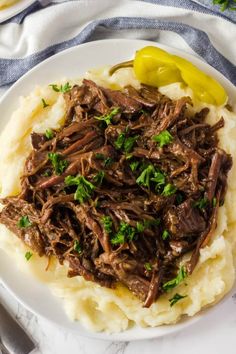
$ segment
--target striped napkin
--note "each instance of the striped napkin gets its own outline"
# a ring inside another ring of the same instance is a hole
[[[220,11],[220,6],[213,6],[211,0],[201,0],[197,1],[185,0],[83,0],[58,1],[41,0],[33,3],[21,13],[10,19],[0,24],[0,87],[8,87],[35,65],[58,52],[68,48],[82,43],[99,39],[118,38],[129,38],[144,39],[178,48],[200,57],[218,70],[233,83],[236,85],[236,11]]]

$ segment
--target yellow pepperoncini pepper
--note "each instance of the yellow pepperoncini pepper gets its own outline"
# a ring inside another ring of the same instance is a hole
[[[158,87],[177,82],[184,82],[191,88],[198,99],[206,103],[217,105],[224,105],[227,101],[227,94],[224,89],[216,80],[204,73],[187,60],[175,55],[173,55],[159,48],[151,46],[147,46],[137,52],[133,64],[134,71],[137,78],[141,82],[149,85]]]

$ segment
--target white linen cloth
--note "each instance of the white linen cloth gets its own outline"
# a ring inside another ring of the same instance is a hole
[[[26,10],[0,25],[0,86],[9,85],[14,82],[35,65],[50,56],[69,47],[93,40],[107,38],[130,38],[149,39],[159,43],[163,43],[200,56],[211,65],[220,71],[236,85],[236,11],[220,12],[218,6],[211,6],[211,0],[192,1],[188,0],[85,0],[57,1],[41,0],[35,2]]]

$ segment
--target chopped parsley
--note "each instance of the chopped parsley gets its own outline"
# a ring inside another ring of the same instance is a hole
[[[153,140],[158,143],[160,147],[162,147],[169,144],[173,141],[174,138],[173,137],[168,131],[169,130],[165,130],[163,131],[159,134],[152,137]]]
[[[153,165],[148,165],[142,172],[138,178],[136,179],[136,183],[149,189],[150,189],[150,184],[152,181],[155,185],[155,191],[158,193],[162,192],[161,194],[166,197],[175,194],[177,190],[175,186],[169,183],[165,186],[165,175],[160,171],[155,169]]]
[[[166,185],[165,184],[165,175],[159,171],[155,171],[154,174],[154,175],[151,179],[151,181],[155,182],[156,184],[155,188],[157,192],[159,190],[160,186]]]
[[[25,258],[28,262],[30,259],[33,255],[33,253],[29,251],[28,250],[25,254]]]
[[[98,184],[99,185],[101,185],[103,181],[105,175],[104,171],[99,171],[93,178],[94,182]]]
[[[112,220],[110,216],[103,216],[101,219],[102,225],[103,223],[104,228],[107,233],[112,233]]]
[[[157,218],[153,220],[146,220],[145,223],[149,226],[147,227],[152,226],[156,226],[160,225],[160,220],[161,219]]]
[[[78,253],[80,254],[82,251],[81,245],[80,244],[78,240],[75,240],[74,243],[73,249]]]
[[[64,172],[68,165],[68,161],[63,159],[63,158],[60,154],[53,152],[49,152],[48,155],[48,157],[51,162],[54,169],[56,175],[60,175]]]
[[[68,165],[68,161],[63,159],[61,155],[57,153],[48,153],[48,157],[51,162],[54,169],[56,175],[61,175],[67,167]]]
[[[137,135],[133,137],[127,137],[129,138],[125,139],[124,146],[124,150],[126,153],[130,153],[128,152],[132,151],[133,147],[135,143],[139,137],[139,135]]]
[[[212,201],[212,206],[215,207],[216,207],[217,203],[217,200],[215,196]]]
[[[47,104],[44,98],[41,99],[43,106],[43,108],[45,108],[49,106],[48,102]]]
[[[170,236],[169,232],[166,230],[164,230],[162,234],[162,239],[165,240]]]
[[[150,180],[152,175],[154,175],[155,171],[155,169],[153,165],[149,165],[148,167],[144,169],[140,175],[136,180],[137,184],[141,185],[145,187],[150,188]]]
[[[47,170],[42,173],[42,176],[47,177],[51,176],[52,175],[51,171],[47,169]]]
[[[169,281],[163,284],[163,286],[162,286],[164,291],[168,291],[172,289],[178,285],[186,278],[187,274],[186,270],[185,270],[184,266],[181,266],[176,277]]]
[[[120,108],[114,108],[110,113],[100,116],[95,116],[94,118],[98,120],[103,121],[105,122],[107,126],[111,124],[112,122],[113,117],[117,115],[120,111]]]
[[[200,209],[205,209],[207,206],[209,202],[207,198],[202,198],[200,199],[194,203],[194,207],[196,207]]]
[[[170,299],[169,300],[171,308],[173,305],[174,305],[180,300],[187,297],[187,295],[184,295],[184,296],[177,293]]]
[[[151,264],[147,262],[147,263],[144,264],[144,266],[147,271],[151,271],[152,269],[152,265]]]
[[[68,186],[77,186],[77,188],[74,195],[74,199],[78,201],[81,204],[90,198],[95,188],[95,186],[84,177],[80,175],[76,176],[77,177],[71,176],[70,175],[65,178],[65,184]]]
[[[236,11],[236,7],[235,6],[231,6],[232,3],[232,5],[236,3],[236,0],[212,0],[212,1],[214,5],[218,5],[220,6],[220,10],[223,11],[227,10],[227,9],[231,11]]]
[[[126,131],[120,134],[119,135],[115,142],[115,145],[116,149],[123,149],[125,153],[127,153],[131,152],[135,143],[139,137],[139,135],[138,135],[131,137],[126,138],[126,134],[127,130]]]
[[[129,153],[125,155],[126,160],[129,160],[134,156],[130,153]]]
[[[52,129],[47,129],[45,133],[45,137],[49,140],[53,138],[54,137],[54,133],[53,133]]]
[[[164,187],[162,194],[162,195],[167,197],[172,195],[176,193],[177,190],[175,186],[169,183]]]
[[[139,161],[132,161],[129,165],[131,169],[133,172],[136,171],[139,165]]]
[[[138,233],[142,233],[144,230],[152,226],[158,226],[160,223],[160,219],[156,219],[154,220],[146,220],[143,222],[137,222],[136,227],[136,229]]]
[[[49,87],[50,85],[55,92],[60,92],[65,93],[69,91],[69,89],[70,91],[72,87],[70,85],[68,81],[65,85],[61,85],[59,86],[55,84],[50,84]]]
[[[100,160],[104,160],[105,159],[105,155],[101,153],[96,153],[95,156],[96,159]]]
[[[114,162],[113,158],[109,157],[108,157],[104,159],[104,167],[108,167],[109,166]]]
[[[31,221],[30,221],[28,216],[26,215],[27,216],[22,216],[19,220],[17,226],[18,224],[18,227],[22,228],[26,228],[31,226],[32,225]]]
[[[125,141],[126,137],[125,138],[125,133],[123,132],[124,133],[120,133],[114,144],[116,149],[121,149]]]
[[[136,226],[137,232],[142,233],[145,229],[146,228],[144,224],[145,223],[139,222],[137,222]]]
[[[113,245],[117,245],[125,243],[125,242],[133,240],[137,230],[128,224],[122,221],[121,221],[118,232],[111,237],[111,244]]]
[[[96,153],[95,156],[95,158],[99,160],[103,160],[104,161],[103,163],[104,167],[108,167],[109,166],[114,162],[113,158],[109,157],[106,157],[104,154],[100,153]]]

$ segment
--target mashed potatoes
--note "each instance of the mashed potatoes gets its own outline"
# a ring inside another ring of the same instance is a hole
[[[54,259],[46,273],[47,258],[39,258],[35,253],[28,263],[24,257],[27,247],[4,226],[0,224],[0,247],[11,256],[14,257],[15,262],[21,269],[30,273],[47,283],[54,295],[61,298],[68,316],[73,320],[78,320],[86,327],[91,330],[98,331],[118,332],[126,329],[135,323],[141,326],[157,326],[163,324],[175,323],[184,315],[192,316],[206,306],[217,302],[230,290],[234,283],[235,277],[236,239],[235,235],[236,227],[236,216],[234,212],[236,204],[236,164],[234,164],[228,179],[229,185],[225,203],[219,210],[218,225],[210,244],[202,250],[198,264],[193,273],[180,285],[171,292],[162,296],[149,308],[143,308],[141,302],[127,289],[119,284],[115,290],[102,287],[95,283],[86,281],[81,277],[67,278],[67,265],[62,266]],[[58,129],[63,122],[65,110],[65,104],[62,94],[54,92],[50,87],[38,87],[28,96],[21,99],[19,108],[13,115],[1,136],[2,145],[0,151],[0,173],[1,197],[18,194],[20,190],[20,178],[25,160],[31,149],[30,140],[31,131],[42,132],[49,128]],[[219,131],[220,145],[236,160],[236,115],[223,108],[210,107],[208,122],[213,123],[223,116],[225,120],[225,127]],[[131,69],[124,69],[113,75],[111,79],[107,77],[107,68],[96,72],[88,73],[86,77],[101,85],[114,88],[126,86],[128,83],[138,88],[139,84],[134,78]],[[173,98],[178,98],[186,95],[191,96],[191,91],[185,88],[181,88],[179,84],[173,84],[162,88],[161,92]],[[169,299],[177,292],[188,296],[170,308]],[[193,111],[199,111],[205,104],[194,102]],[[50,105],[43,109],[42,98]]]

